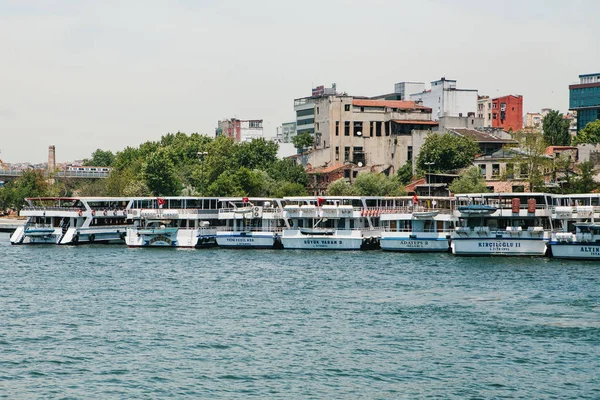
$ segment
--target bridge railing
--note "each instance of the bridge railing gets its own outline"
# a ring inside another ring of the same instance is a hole
[[[105,171],[58,171],[51,174],[44,170],[44,174],[46,177],[51,176],[55,178],[108,178],[111,172]],[[17,177],[23,175],[23,170],[8,170],[0,169],[0,177],[5,176],[13,176]]]

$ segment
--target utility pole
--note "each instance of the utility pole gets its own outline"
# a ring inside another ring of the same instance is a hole
[[[428,196],[431,197],[431,193],[430,176],[431,172],[430,170],[432,165],[436,165],[435,164],[434,162],[425,162],[424,164],[428,166],[428,177],[427,179],[429,192]]]
[[[198,151],[197,154],[201,162],[201,196],[204,196],[204,160],[206,155],[208,155],[208,152],[202,152]]]

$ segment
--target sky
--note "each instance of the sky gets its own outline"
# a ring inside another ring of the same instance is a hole
[[[457,80],[458,88],[478,89],[480,94],[495,97],[508,94],[524,95],[524,112],[536,112],[545,107],[568,111],[568,85],[578,81],[578,74],[600,72],[600,2],[593,0],[529,0],[493,2],[471,0],[367,1],[310,0],[296,1],[272,0],[142,0],[77,0],[0,0],[0,158],[7,162],[44,162],[47,158],[48,145],[55,145],[57,163],[89,157],[96,148],[118,151],[175,131],[213,135],[218,121],[225,118],[264,119],[265,134],[272,137],[280,123],[294,120],[293,99],[310,95],[312,86],[336,84],[338,89],[352,95],[371,96],[392,92],[396,81],[429,82],[444,77]]]

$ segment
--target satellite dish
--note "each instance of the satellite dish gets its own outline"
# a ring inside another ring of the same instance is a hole
[[[362,136],[362,132],[361,131],[357,131],[356,134],[358,136]]]
[[[363,167],[364,166],[363,162],[358,162],[357,165],[359,167]]]

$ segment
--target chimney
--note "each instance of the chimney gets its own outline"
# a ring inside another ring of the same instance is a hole
[[[55,160],[55,147],[54,145],[50,145],[49,147],[48,156],[48,165],[47,169],[51,172],[55,170],[56,165]]]

